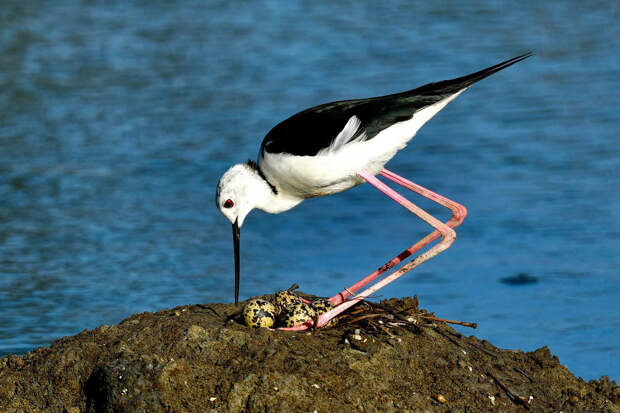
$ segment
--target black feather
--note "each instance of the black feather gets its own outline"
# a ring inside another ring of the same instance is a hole
[[[353,137],[354,138],[365,132],[365,140],[372,139],[381,131],[398,122],[410,119],[415,112],[440,101],[509,66],[529,57],[533,54],[529,52],[474,73],[458,78],[431,83],[406,92],[364,99],[347,100],[328,103],[307,109],[294,115],[275,126],[265,137],[261,145],[261,153],[287,153],[300,156],[308,155],[312,156],[331,144],[352,116],[357,116],[361,122],[361,126]]]

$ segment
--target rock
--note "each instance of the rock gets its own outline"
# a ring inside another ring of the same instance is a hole
[[[545,347],[530,353],[499,349],[487,342],[461,335],[445,324],[437,323],[409,329],[400,327],[383,334],[344,324],[311,332],[280,332],[246,327],[237,318],[241,306],[215,304],[186,306],[160,312],[137,314],[114,326],[104,326],[56,341],[49,347],[37,349],[21,357],[13,355],[0,358],[0,412],[96,412],[173,411],[196,412],[279,411],[447,411],[483,411],[522,412],[526,407],[533,411],[586,411],[619,412],[617,384],[607,378],[588,383],[576,378]],[[383,308],[401,305],[405,301],[392,299],[382,302]]]

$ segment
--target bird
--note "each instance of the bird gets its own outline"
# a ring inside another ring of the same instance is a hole
[[[235,305],[238,305],[240,282],[240,230],[248,214],[255,208],[275,215],[290,210],[306,199],[335,194],[368,182],[433,227],[433,231],[359,282],[330,298],[334,309],[296,328],[322,327],[335,316],[422,263],[448,248],[457,237],[453,229],[462,222],[468,212],[464,206],[433,192],[386,169],[385,165],[411,141],[421,127],[448,104],[475,83],[531,56],[533,52],[528,52],[473,73],[453,79],[434,82],[404,92],[369,98],[336,101],[308,108],[279,123],[268,132],[261,143],[257,160],[235,164],[224,172],[216,188],[216,206],[232,225],[235,271]],[[421,209],[380,180],[378,175],[450,209],[453,215],[448,222],[443,223]],[[386,276],[362,292],[358,291],[413,254],[440,237],[439,242],[396,271]]]

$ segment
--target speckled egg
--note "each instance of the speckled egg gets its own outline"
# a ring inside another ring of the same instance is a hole
[[[325,313],[329,311],[334,308],[335,308],[333,304],[327,299],[323,298],[319,298],[312,301],[310,304],[315,311],[317,316]],[[334,326],[337,322],[337,318],[333,318],[324,326]]]
[[[276,315],[278,315],[284,310],[297,304],[302,302],[301,298],[288,290],[282,290],[275,293],[271,299],[271,303],[275,306],[276,311]]]
[[[268,328],[274,325],[276,317],[276,310],[274,305],[268,301],[261,299],[252,299],[247,302],[243,309],[242,314],[244,321],[248,326],[256,328],[263,327]]]
[[[312,306],[301,301],[285,308],[280,314],[277,319],[278,326],[283,327],[291,327],[299,325],[313,319],[316,315],[316,313]]]
[[[311,305],[315,311],[318,315],[325,313],[334,308],[334,307],[328,299],[322,298],[312,300]]]

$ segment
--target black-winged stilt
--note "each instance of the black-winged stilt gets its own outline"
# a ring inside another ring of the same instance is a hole
[[[250,161],[232,166],[221,178],[217,186],[216,199],[217,207],[232,224],[235,260],[235,304],[238,303],[240,273],[239,249],[241,227],[248,213],[255,208],[271,213],[279,213],[289,210],[308,198],[334,194],[368,182],[432,226],[435,230],[357,283],[329,299],[337,307],[317,318],[316,326],[321,327],[338,314],[449,247],[456,237],[453,228],[459,225],[467,214],[465,207],[416,184],[384,168],[385,164],[401,149],[405,147],[423,125],[472,84],[530,56],[530,52],[466,76],[428,84],[406,92],[371,98],[340,101],[324,104],[304,110],[276,125],[266,136],[261,145],[257,162]],[[448,222],[442,223],[376,178],[379,174],[396,183],[450,209],[454,213]],[[360,293],[359,290],[411,255],[440,237],[441,241],[399,269]],[[312,326],[312,320],[298,329]]]

